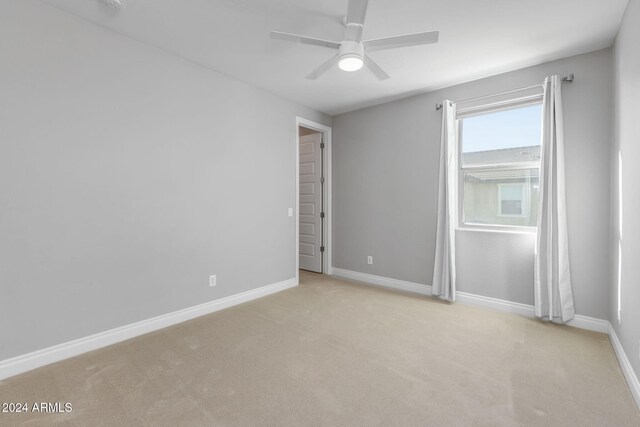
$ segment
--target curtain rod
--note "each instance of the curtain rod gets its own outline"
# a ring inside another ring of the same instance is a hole
[[[521,88],[503,92],[498,93],[485,96],[467,99],[459,101],[456,101],[456,103],[460,103],[475,100],[479,100],[507,94],[535,88],[535,87],[542,86],[542,84],[538,84],[532,86]],[[567,76],[562,77],[561,82],[573,83],[574,79],[574,74],[572,73]],[[439,102],[436,106],[436,110],[442,109],[443,105]]]

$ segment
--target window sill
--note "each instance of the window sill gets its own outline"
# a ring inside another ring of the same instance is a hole
[[[457,227],[456,232],[460,231],[465,232],[493,233],[507,234],[528,235],[536,235],[536,228],[531,228],[527,229],[521,228],[513,228],[505,229],[487,228],[465,227]]]

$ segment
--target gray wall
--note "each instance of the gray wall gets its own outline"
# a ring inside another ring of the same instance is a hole
[[[295,217],[287,217],[287,208],[295,206],[295,115],[330,125],[330,118],[163,52],[112,33],[31,0],[5,0],[0,15],[0,285],[0,355],[2,359],[294,277]],[[208,288],[208,275],[218,274],[218,287]]]
[[[612,237],[611,322],[638,377],[640,377],[640,261],[640,193],[638,185],[640,181],[640,110],[640,52],[638,48],[640,40],[640,0],[630,0],[628,7],[614,47],[615,87],[615,141],[612,153],[612,207]],[[621,301],[621,320],[618,324],[617,315],[618,285],[617,281],[619,224],[618,217],[618,151],[622,152],[622,199],[623,203]]]
[[[612,49],[605,49],[416,96],[402,100],[344,114],[334,117],[334,267],[431,285],[435,239],[437,180],[441,125],[441,114],[434,106],[445,98],[460,100],[541,83],[546,75],[576,73],[575,83],[564,87],[568,207],[573,283],[576,309],[579,314],[605,319],[609,317],[609,211],[612,86]],[[501,234],[479,231],[459,231],[457,235],[459,290],[532,305],[534,236],[525,234]],[[374,256],[374,265],[366,265],[366,255]]]

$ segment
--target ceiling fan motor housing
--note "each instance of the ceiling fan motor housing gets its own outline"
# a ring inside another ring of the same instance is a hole
[[[362,43],[354,41],[345,41],[340,44],[339,51],[339,55],[341,58],[356,57],[362,59],[364,56],[364,46]]]

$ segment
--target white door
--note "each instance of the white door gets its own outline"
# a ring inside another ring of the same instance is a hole
[[[323,152],[322,133],[300,136],[299,159],[299,256],[299,265],[300,269],[321,273],[322,269],[323,243],[323,163]]]

